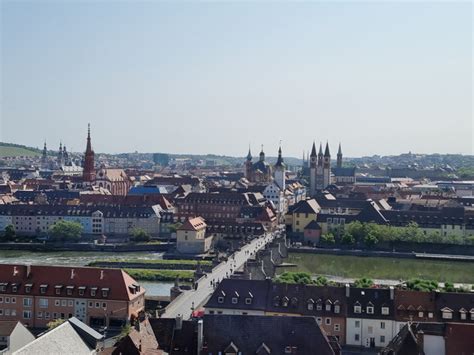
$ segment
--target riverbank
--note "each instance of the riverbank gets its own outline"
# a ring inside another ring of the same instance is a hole
[[[154,260],[132,259],[113,259],[111,260],[100,260],[89,263],[88,266],[96,267],[117,268],[142,269],[176,270],[196,270],[198,262],[204,272],[212,270],[212,263],[209,261],[185,260]]]
[[[51,243],[0,243],[0,250],[11,250],[39,252],[56,252],[60,251],[93,252],[105,252],[122,253],[142,251],[155,252],[165,252],[174,247],[175,243],[168,243],[162,242],[164,243],[122,244],[104,244],[82,243],[63,243],[59,244]]]
[[[458,261],[424,260],[414,259],[371,257],[314,254],[296,253],[291,252],[286,262],[297,265],[298,266],[289,268],[279,268],[277,273],[282,273],[285,271],[297,271],[308,272],[312,274],[336,276],[342,278],[361,278],[365,277],[373,279],[398,280],[405,280],[414,278],[438,280],[440,282],[465,283],[474,283],[474,262]]]

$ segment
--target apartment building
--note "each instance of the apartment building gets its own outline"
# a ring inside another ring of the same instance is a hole
[[[107,326],[112,327],[120,327],[129,322],[131,318],[137,317],[139,313],[144,311],[145,291],[136,281],[123,271],[119,269],[105,269],[82,267],[73,267],[5,264],[0,266],[0,320],[20,321],[28,327],[37,328],[45,328],[48,322],[57,319],[67,319],[74,316],[83,322],[93,327]]]

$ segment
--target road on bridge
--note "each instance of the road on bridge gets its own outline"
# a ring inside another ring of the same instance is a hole
[[[206,277],[201,278],[198,282],[198,287],[194,290],[186,290],[178,297],[166,307],[165,312],[162,316],[164,318],[174,318],[180,314],[185,320],[191,318],[192,310],[201,306],[212,293],[214,289],[211,282],[218,282],[225,278],[230,277],[231,274],[243,266],[246,261],[257,251],[263,248],[266,244],[270,243],[278,232],[269,233],[253,240],[244,246],[226,261],[221,263],[213,269],[212,273],[208,273]]]

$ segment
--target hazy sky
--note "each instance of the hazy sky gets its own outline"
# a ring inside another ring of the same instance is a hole
[[[40,147],[46,138],[49,148],[57,148],[60,140],[75,151],[84,151],[87,123],[91,122],[93,145],[96,152],[122,152],[126,151],[224,154],[244,156],[250,143],[255,157],[263,143],[267,155],[275,155],[281,139],[284,154],[300,157],[303,149],[309,149],[313,141],[329,141],[334,156],[340,140],[346,156],[399,154],[406,151],[473,154],[472,29],[473,5],[469,2],[419,2],[409,1],[385,2],[280,2],[254,1],[206,3],[202,2],[160,1],[11,1],[1,0],[1,113],[0,140]]]

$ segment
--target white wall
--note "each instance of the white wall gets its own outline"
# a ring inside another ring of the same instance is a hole
[[[393,338],[396,327],[396,322],[391,320],[383,319],[374,319],[352,318],[347,318],[346,325],[346,342],[348,345],[365,346],[370,347],[370,338],[374,338],[376,347],[385,347]],[[359,340],[355,340],[355,335],[359,334]],[[356,322],[359,321],[360,327],[356,327]],[[384,342],[381,342],[381,336],[385,337]],[[382,328],[382,323],[384,323],[384,328]]]
[[[445,349],[445,341],[443,337],[441,336],[428,335],[424,335],[423,339],[424,345],[423,343],[423,348],[425,355],[444,355],[446,354]]]

